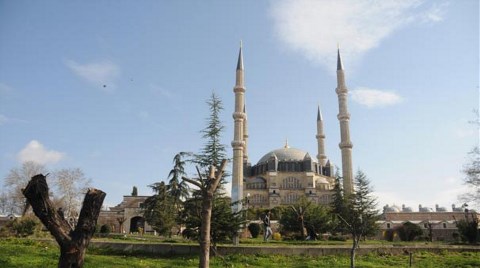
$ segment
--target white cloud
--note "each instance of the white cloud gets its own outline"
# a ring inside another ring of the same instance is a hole
[[[6,84],[2,83],[0,83],[0,94],[5,94],[9,93],[13,91],[13,88]]]
[[[5,124],[9,121],[9,117],[8,119],[5,115],[0,114],[0,126],[1,126]]]
[[[67,60],[66,65],[77,75],[93,85],[105,91],[110,92],[116,88],[115,81],[119,77],[120,73],[120,68],[116,65],[111,62],[106,61],[89,63],[87,64],[80,64],[72,60]]]
[[[175,96],[174,95],[171,91],[167,90],[164,88],[157,85],[151,84],[150,85],[151,92],[155,94],[161,96],[159,97],[164,97],[167,99],[171,99]]]
[[[436,3],[429,9],[423,14],[423,21],[428,23],[429,22],[434,23],[442,21],[445,14],[446,7],[448,6],[448,3],[444,3],[438,4]]]
[[[446,5],[437,5],[432,8],[422,6],[424,0],[405,0],[401,1],[393,0],[346,0],[326,1],[304,0],[284,0],[280,1],[272,1],[271,12],[274,22],[276,31],[280,39],[290,48],[301,53],[313,62],[319,63],[328,68],[332,68],[336,62],[335,53],[337,42],[340,46],[345,59],[348,58],[347,65],[352,64],[363,56],[367,51],[378,46],[381,42],[395,31],[415,21],[426,21],[435,22],[441,20]]]
[[[367,88],[363,87],[360,87],[351,91],[352,100],[360,104],[369,107],[367,108],[383,107],[397,104],[403,101],[403,98],[397,94],[393,92]]]
[[[17,155],[17,160],[20,162],[32,161],[41,164],[53,164],[58,162],[65,158],[65,153],[60,152],[52,150],[48,150],[45,146],[36,140],[31,140]]]

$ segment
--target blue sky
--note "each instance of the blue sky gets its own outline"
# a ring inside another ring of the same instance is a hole
[[[205,102],[213,91],[223,100],[225,109],[221,117],[226,128],[222,139],[231,154],[230,143],[233,137],[233,90],[239,41],[243,39],[247,89],[246,99],[249,122],[249,156],[253,164],[266,153],[283,145],[287,137],[291,146],[316,154],[316,109],[320,103],[325,123],[327,156],[340,167],[338,108],[336,93],[335,62],[337,43],[341,48],[350,95],[349,100],[354,166],[363,170],[371,180],[380,204],[405,204],[412,207],[459,204],[456,197],[464,191],[461,170],[469,150],[479,142],[478,130],[467,123],[475,117],[471,110],[479,107],[479,2],[474,0],[454,1],[407,0],[403,1],[250,1],[0,1],[0,173],[2,177],[25,160],[38,161],[51,169],[80,167],[92,181],[94,186],[107,192],[106,204],[115,205],[137,185],[140,194],[151,194],[147,185],[166,178],[172,166],[172,158],[179,151],[199,151],[203,142],[199,132],[204,126],[209,111]]]

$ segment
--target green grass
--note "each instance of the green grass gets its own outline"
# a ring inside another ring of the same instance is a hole
[[[349,267],[349,256],[326,256],[320,257],[298,256],[260,255],[230,255],[211,259],[211,267],[292,267],[296,268],[311,267]],[[55,244],[27,239],[0,239],[0,267],[57,267],[59,251]],[[198,256],[174,257],[151,257],[117,254],[103,250],[88,250],[84,267],[100,268],[109,267],[198,267]],[[430,267],[434,268],[449,267],[480,267],[480,253],[457,253],[445,251],[440,254],[425,252],[414,253],[413,262],[413,267]],[[408,255],[386,255],[371,254],[357,257],[357,267],[370,267],[374,268],[387,267],[408,267]]]

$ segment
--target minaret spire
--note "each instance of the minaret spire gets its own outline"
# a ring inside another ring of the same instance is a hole
[[[243,167],[245,144],[245,133],[244,131],[246,115],[244,111],[245,107],[245,97],[244,72],[242,49],[242,45],[240,42],[240,46],[236,71],[236,82],[233,90],[235,95],[235,110],[233,114],[234,124],[234,137],[231,144],[233,149],[232,178],[232,202],[242,201],[243,197],[243,180],[244,178]],[[234,212],[241,211],[242,207],[241,202],[238,202],[233,208]]]
[[[318,106],[317,119],[317,131],[316,140],[317,138],[318,151],[317,158],[319,162],[320,166],[324,167],[325,166],[327,162],[327,158],[325,152],[325,137],[323,123],[323,117],[320,108],[320,106]]]
[[[247,122],[248,117],[246,111],[246,104],[245,104],[244,105],[243,114],[244,112],[245,116],[243,123],[243,132],[244,150],[243,155],[244,163],[247,164],[248,162],[248,136],[249,138],[248,131],[248,120]],[[244,104],[245,102],[244,100]]]
[[[342,164],[343,186],[345,194],[348,195],[354,193],[353,181],[352,158],[352,151],[353,145],[350,139],[350,132],[349,125],[350,115],[348,111],[348,90],[345,83],[345,76],[342,62],[340,54],[340,50],[338,48],[337,55],[337,85],[336,92],[338,96],[339,109],[339,113],[337,117],[339,121],[340,125],[341,139],[339,146],[341,150],[342,160]]]

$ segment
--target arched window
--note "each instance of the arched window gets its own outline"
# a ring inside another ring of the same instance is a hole
[[[267,199],[266,196],[259,194],[254,194],[254,195],[250,197],[249,202],[249,203],[254,204],[263,204],[267,203]]]
[[[252,180],[247,183],[247,189],[266,189],[266,180],[263,178],[259,177]]]
[[[300,182],[297,178],[293,177],[288,177],[283,180],[282,187],[284,189],[295,189],[302,188],[302,186]]]
[[[296,202],[298,200],[299,196],[295,193],[289,193],[284,197],[283,202],[283,203],[288,204],[292,204]]]

